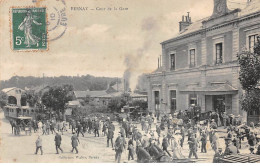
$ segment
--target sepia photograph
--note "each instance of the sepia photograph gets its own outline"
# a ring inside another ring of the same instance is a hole
[[[0,0],[0,148],[0,163],[136,163],[256,163],[260,163],[260,0],[162,0],[8,0]]]

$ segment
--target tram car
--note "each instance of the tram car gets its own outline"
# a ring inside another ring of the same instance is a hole
[[[5,118],[10,119],[8,120],[13,119],[17,119],[19,117],[31,117],[32,119],[36,119],[36,114],[34,109],[28,106],[22,106],[12,105],[8,105],[4,107],[4,114]]]

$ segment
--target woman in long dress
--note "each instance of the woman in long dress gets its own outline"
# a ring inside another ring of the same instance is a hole
[[[181,142],[182,137],[180,132],[176,131],[175,134],[171,140],[171,145],[173,154],[172,157],[174,159],[185,159],[185,158],[182,153],[181,150],[180,142]]]
[[[36,21],[34,15],[33,17],[30,9],[29,11],[28,9],[27,14],[23,21],[18,27],[19,30],[24,31],[25,39],[24,44],[28,45],[25,47],[30,47],[32,45],[36,45],[39,41],[41,39],[33,34],[32,33],[32,23],[36,24],[37,25],[42,25],[42,23],[39,23]]]

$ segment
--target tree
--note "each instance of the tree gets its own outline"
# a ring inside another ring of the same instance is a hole
[[[126,105],[126,100],[121,96],[119,97],[113,97],[108,103],[108,109],[112,111],[113,112],[120,112],[121,108]]]
[[[37,103],[38,103],[40,99],[40,95],[36,93],[35,93],[32,91],[26,91],[24,95],[25,97],[26,95],[26,101],[29,105],[31,107],[35,107]]]
[[[0,91],[0,106],[2,109],[5,105],[6,107],[6,105],[8,102],[8,98],[7,94],[2,91]]]
[[[72,85],[67,85],[68,84],[64,85],[51,87],[50,88],[48,91],[43,94],[42,98],[42,102],[46,107],[47,108],[51,109],[58,112],[55,113],[59,113],[61,110],[63,114],[64,112],[66,103],[69,101],[73,100],[73,89]]]
[[[254,53],[252,53],[248,51],[244,51],[240,54],[238,56],[238,61],[240,66],[239,79],[242,86],[243,90],[245,90],[245,94],[243,94],[241,102],[242,109],[246,111],[247,112],[255,112],[259,114],[260,109],[260,88],[259,90],[258,85],[260,78],[260,63],[259,59],[260,53],[260,46],[259,39],[254,48]]]

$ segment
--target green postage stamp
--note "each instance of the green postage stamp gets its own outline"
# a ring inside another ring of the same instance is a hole
[[[46,8],[11,8],[12,16],[11,24],[12,28],[12,40],[13,50],[47,50],[47,37],[46,12]]]

